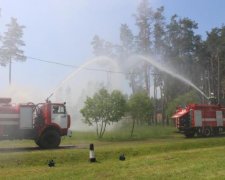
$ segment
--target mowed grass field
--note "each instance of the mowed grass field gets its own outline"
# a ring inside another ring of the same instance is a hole
[[[129,132],[127,129],[108,132],[102,140],[97,139],[94,132],[74,132],[72,138],[62,138],[62,144],[63,148],[52,150],[41,150],[37,149],[33,141],[26,140],[0,141],[0,179],[225,179],[225,136],[209,138],[201,138],[185,139],[182,135],[175,133],[176,129],[171,127],[140,127],[135,130],[134,138],[129,138]],[[89,163],[89,144],[94,142],[97,163]],[[55,167],[48,167],[48,160],[53,159],[56,163]],[[125,153],[126,161],[119,161],[119,154]]]

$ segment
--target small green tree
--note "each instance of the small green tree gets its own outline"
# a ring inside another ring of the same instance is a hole
[[[135,122],[149,122],[153,114],[153,104],[147,93],[143,91],[144,92],[139,92],[132,95],[129,100],[128,102],[128,106],[129,112],[132,118],[132,125],[131,132],[131,136],[133,136],[134,129],[135,125]]]
[[[95,125],[96,127],[96,131],[98,138],[102,138],[105,132],[106,128],[106,126],[114,122],[118,122],[124,114],[126,109],[126,100],[124,96],[120,91],[115,90],[110,94],[106,89],[102,88],[91,98],[92,97],[87,97],[86,101],[84,106],[80,111],[84,118],[84,123],[85,123],[92,126]]]

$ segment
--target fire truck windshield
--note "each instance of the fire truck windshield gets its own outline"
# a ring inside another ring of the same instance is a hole
[[[61,105],[53,105],[52,107],[54,115],[55,114],[65,114],[66,113],[65,110],[65,106]]]

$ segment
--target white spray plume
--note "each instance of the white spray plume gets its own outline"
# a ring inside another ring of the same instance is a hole
[[[189,85],[199,92],[202,96],[203,95],[207,100],[208,98],[204,92],[202,91],[194,84],[189,80],[187,79],[175,72],[170,70],[168,67],[165,67],[155,61],[153,58],[141,55],[135,55],[131,56],[131,59],[138,59],[136,60],[140,59],[145,61],[152,65],[161,71],[162,71],[181,81],[188,85]]]

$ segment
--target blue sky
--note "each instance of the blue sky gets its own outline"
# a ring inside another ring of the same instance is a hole
[[[24,47],[25,55],[46,60],[61,62],[67,64],[71,64],[79,66],[93,56],[90,43],[94,35],[97,34],[105,39],[115,43],[119,41],[119,29],[121,23],[127,23],[135,32],[135,22],[132,16],[136,11],[139,0],[0,0],[0,7],[2,10],[0,19],[1,33],[5,31],[5,24],[10,23],[10,17],[14,17],[18,19],[18,23],[27,27],[24,30],[24,39],[26,46]],[[188,17],[199,24],[199,28],[198,33],[205,37],[205,32],[210,30],[214,27],[220,27],[225,21],[224,0],[150,0],[151,5],[156,8],[162,5],[165,7],[165,15],[168,20],[174,13],[181,17]],[[44,91],[49,92],[71,73],[74,69],[51,64],[47,64],[29,59],[23,63],[13,62],[12,84],[22,87],[31,87]],[[0,67],[0,91],[8,87],[8,68]]]
[[[223,24],[225,23],[225,18],[224,20],[225,14],[224,9],[225,5],[225,1],[223,0],[158,0],[153,1],[157,3],[154,4],[159,4],[165,6],[165,15],[170,18],[172,14],[176,14],[182,17],[187,17],[193,20],[198,23],[199,30],[197,32],[203,36],[204,38],[206,34],[206,31],[210,31],[211,29],[215,27],[219,27]]]

